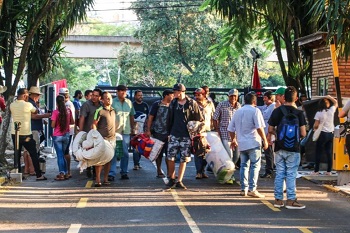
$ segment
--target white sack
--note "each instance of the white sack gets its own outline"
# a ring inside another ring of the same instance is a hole
[[[78,166],[81,172],[88,167],[98,165],[104,165],[109,162],[113,158],[114,154],[114,149],[112,145],[108,141],[104,140],[100,133],[97,130],[91,129],[88,134],[82,131],[77,134],[73,142],[73,152],[79,162]]]
[[[227,182],[232,176],[235,170],[235,166],[224,147],[218,133],[216,132],[207,132],[206,138],[211,148],[210,152],[206,154],[206,160],[208,164],[212,169],[218,181],[218,182],[222,184]]]

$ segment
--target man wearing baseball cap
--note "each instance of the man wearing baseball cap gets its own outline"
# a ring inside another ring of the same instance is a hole
[[[284,87],[279,87],[276,91],[271,94],[276,96],[275,101],[275,108],[276,108],[284,104],[285,101],[284,96],[286,88]]]
[[[130,142],[130,135],[134,134],[135,126],[134,116],[135,114],[135,110],[131,101],[127,97],[126,99],[127,93],[127,87],[124,85],[119,85],[116,87],[117,91],[117,97],[113,99],[112,107],[116,110],[116,133],[122,134],[123,140],[123,156],[120,162],[120,169],[121,179],[125,180],[129,179],[128,172],[129,155],[128,150]],[[117,161],[117,157],[116,153],[111,161],[111,166],[108,178],[110,181],[114,181],[117,171],[116,172]]]
[[[231,89],[228,93],[228,100],[219,103],[216,109],[213,117],[214,123],[214,127],[218,133],[222,141],[222,143],[227,152],[235,165],[237,164],[239,157],[238,150],[232,150],[230,147],[231,143],[231,139],[227,128],[232,118],[235,113],[241,106],[238,101],[239,93],[237,89]],[[228,184],[233,184],[234,177],[228,181]]]
[[[170,188],[178,188],[187,189],[182,182],[184,175],[186,167],[187,162],[191,161],[191,155],[190,151],[191,141],[187,126],[188,121],[203,121],[203,118],[197,103],[192,99],[186,96],[185,92],[186,88],[183,84],[179,83],[174,85],[173,89],[174,93],[174,100],[170,103],[168,121],[169,122],[168,127],[170,133],[168,145],[168,154],[167,156],[169,172],[170,179],[167,185]],[[175,179],[175,159],[179,151],[181,155],[179,168],[178,173],[178,179],[176,183]]]

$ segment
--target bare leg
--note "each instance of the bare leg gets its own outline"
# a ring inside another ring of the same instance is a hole
[[[185,162],[180,162],[178,174],[178,181],[181,182],[183,178],[185,171],[187,163]]]
[[[69,177],[71,175],[70,168],[71,158],[70,154],[66,154],[65,157],[67,164],[67,171]]]
[[[100,179],[102,168],[102,166],[95,166],[96,176],[95,182],[97,183],[101,183],[101,179]]]
[[[24,173],[28,173],[32,175],[35,174],[34,166],[33,165],[30,155],[28,151],[24,151],[23,155],[25,166]]]
[[[161,168],[162,159],[163,155],[159,155],[157,159],[156,160],[157,171],[157,175],[159,175],[163,174]]]
[[[108,163],[104,165],[104,182],[108,182],[108,176],[111,166],[111,162],[108,162]],[[97,173],[97,170],[96,171]],[[97,175],[96,176],[97,178]]]
[[[168,174],[171,179],[175,179],[175,161],[168,160]]]

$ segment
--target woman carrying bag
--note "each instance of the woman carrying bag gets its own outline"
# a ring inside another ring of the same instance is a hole
[[[319,170],[321,158],[324,150],[326,155],[327,161],[327,170],[326,175],[331,175],[332,163],[332,146],[333,142],[334,122],[334,114],[338,106],[337,101],[329,95],[324,98],[320,100],[318,105],[319,109],[314,118],[315,120],[313,128],[315,132],[314,133],[313,141],[317,140],[316,144],[315,165],[313,175],[319,175]],[[320,131],[318,138],[315,137],[318,131]]]

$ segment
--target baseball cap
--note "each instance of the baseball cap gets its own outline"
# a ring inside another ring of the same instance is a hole
[[[287,88],[283,87],[279,87],[276,91],[271,94],[274,95],[278,95],[276,94],[284,95],[285,93],[285,89]]]
[[[117,91],[126,91],[128,88],[124,85],[119,85],[116,87]]]
[[[173,86],[173,91],[182,91],[182,92],[186,91],[186,87],[182,84],[180,83],[178,83]]]
[[[60,88],[59,90],[59,94],[69,94],[69,90],[66,88]]]
[[[204,89],[202,88],[197,88],[194,92],[194,94],[201,94],[205,95],[206,93]]]
[[[239,95],[239,93],[237,89],[232,89],[228,92],[228,96],[234,95],[237,96]]]

